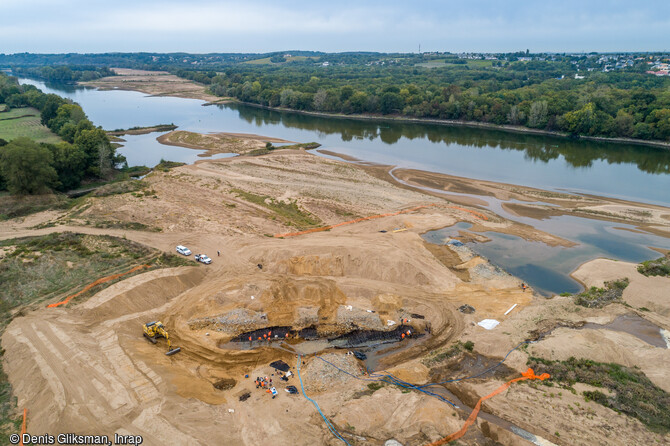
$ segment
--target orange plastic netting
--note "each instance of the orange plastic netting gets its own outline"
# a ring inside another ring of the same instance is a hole
[[[21,434],[19,441],[19,445],[22,446],[24,445],[23,440],[23,435],[27,432],[26,429],[26,424],[27,410],[25,407],[23,413],[23,418]]]
[[[85,287],[80,291],[74,294],[69,296],[62,301],[55,303],[50,304],[46,307],[52,308],[69,303],[71,299],[80,295],[89,290],[95,286],[118,278],[136,271],[143,268],[148,268],[151,266],[146,264],[137,266],[125,272],[101,278],[91,283]]]
[[[460,438],[466,433],[468,429],[475,421],[481,408],[482,402],[503,392],[509,388],[512,383],[529,379],[535,379],[544,380],[550,378],[549,373],[544,373],[538,376],[534,372],[530,367],[526,372],[523,372],[521,377],[510,380],[498,388],[493,392],[481,398],[480,398],[472,412],[460,430],[449,435],[433,443],[429,444],[429,446],[439,446]]]
[[[456,206],[443,206],[433,203],[434,204],[423,205],[408,209],[392,213],[379,214],[375,215],[356,219],[322,227],[314,228],[297,232],[280,234],[276,234],[273,236],[277,238],[286,237],[290,237],[312,233],[326,231],[338,227],[355,223],[386,217],[394,216],[409,213],[420,209],[437,206],[455,209],[470,213],[484,220],[488,220],[488,217],[482,213]]]

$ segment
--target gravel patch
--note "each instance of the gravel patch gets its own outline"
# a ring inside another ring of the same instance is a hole
[[[336,319],[338,324],[344,325],[348,329],[358,328],[372,330],[382,330],[386,328],[382,323],[379,317],[376,313],[371,313],[363,309],[349,306],[340,305],[337,310],[337,314]]]
[[[315,325],[319,323],[318,314],[319,307],[298,307],[296,311],[296,317],[295,326],[306,326]]]
[[[236,333],[240,331],[247,331],[252,330],[258,327],[267,325],[267,314],[245,309],[236,309],[219,316],[201,318],[188,321],[189,328],[193,330],[207,328],[218,331]]]
[[[483,279],[490,279],[508,277],[511,275],[501,268],[490,263],[482,263],[469,270],[472,277]]]
[[[318,392],[330,389],[337,386],[352,384],[358,381],[353,377],[342,372],[329,364],[317,358],[311,358],[307,364],[301,367],[301,372],[306,391],[311,392]],[[332,363],[341,369],[355,376],[362,376],[361,366],[358,360],[352,355],[328,353],[321,356],[324,359]]]

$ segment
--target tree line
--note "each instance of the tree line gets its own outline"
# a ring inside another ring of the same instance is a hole
[[[670,77],[659,77],[647,74],[649,60],[664,56],[650,53],[622,54],[634,64],[615,71],[602,72],[601,56],[596,53],[582,55],[511,53],[496,55],[497,60],[487,61],[482,53],[478,60],[464,59],[454,54],[393,54],[358,52],[334,53],[291,51],[292,56],[305,56],[303,60],[280,61],[284,53],[250,54],[217,53],[205,54],[171,53],[39,54],[24,53],[0,56],[0,65],[12,66],[14,70],[38,70],[40,76],[55,80],[69,77],[66,68],[71,70],[71,78],[104,74],[107,69],[90,66],[113,66],[168,70],[182,77],[208,85],[214,95],[232,97],[249,103],[295,110],[345,114],[365,114],[468,121],[519,126],[582,135],[670,141]],[[277,63],[253,65],[245,62],[264,57],[274,58]],[[433,68],[423,67],[428,61]]]
[[[115,75],[114,71],[106,67],[82,66],[75,65],[69,66],[62,65],[53,67],[51,66],[29,67],[13,67],[13,74],[20,76],[38,78],[53,82],[60,82],[69,83],[90,81],[104,77]]]
[[[587,167],[598,161],[604,161],[610,164],[635,164],[639,170],[650,173],[670,174],[670,158],[666,150],[656,149],[630,144],[611,144],[604,142],[586,142],[575,139],[567,139],[558,144],[549,144],[545,136],[526,133],[519,133],[512,136],[507,132],[494,129],[484,129],[467,127],[439,126],[414,122],[391,122],[381,125],[373,120],[352,119],[344,125],[340,120],[322,116],[306,116],[269,109],[254,109],[233,103],[225,105],[236,111],[241,119],[255,126],[280,124],[285,127],[304,130],[317,131],[326,135],[336,135],[344,141],[367,140],[379,140],[391,146],[403,138],[410,141],[423,140],[447,145],[456,144],[463,147],[484,148],[492,146],[505,150],[522,151],[527,158],[541,162],[545,162],[562,157],[563,161],[574,167]]]
[[[62,142],[56,144],[38,143],[26,137],[17,138],[11,141],[0,140],[0,190],[7,190],[14,194],[37,194],[55,190],[64,191],[78,187],[84,179],[96,179],[108,177],[117,165],[125,162],[125,157],[117,155],[104,130],[93,125],[79,105],[54,94],[45,94],[32,85],[19,85],[16,78],[0,73],[0,102],[11,108],[32,107],[40,111],[41,122],[62,138]]]
[[[354,65],[322,67],[314,64],[254,65],[239,64],[216,71],[174,70],[175,74],[208,85],[214,95],[232,97],[248,103],[296,110],[346,114],[372,114],[469,121],[522,126],[537,129],[566,132],[575,135],[636,138],[646,140],[670,141],[670,79],[632,71],[605,72],[588,72],[584,79],[573,78],[576,70],[570,62],[551,62],[533,61],[508,63],[501,67],[478,68],[460,64],[431,69],[414,66],[384,66]]]

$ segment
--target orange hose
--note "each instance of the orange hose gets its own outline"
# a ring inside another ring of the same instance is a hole
[[[498,388],[493,392],[481,398],[480,398],[472,412],[460,430],[451,434],[450,435],[428,445],[429,446],[440,446],[460,438],[466,433],[468,429],[475,421],[481,408],[482,402],[505,391],[510,387],[512,383],[529,379],[535,379],[544,380],[550,377],[549,373],[544,373],[538,376],[534,372],[530,367],[527,371],[522,373],[522,377],[516,378],[509,381]]]
[[[46,307],[52,308],[69,303],[71,299],[78,296],[94,287],[95,286],[118,278],[136,271],[143,268],[148,268],[151,266],[146,264],[137,266],[124,273],[121,273],[101,278],[91,283],[85,287],[80,291],[74,294],[67,297],[67,298],[60,302],[50,304]]]
[[[329,230],[338,227],[355,223],[386,217],[394,216],[412,212],[424,208],[439,206],[456,209],[470,213],[484,220],[488,220],[488,218],[482,213],[476,211],[470,210],[456,206],[444,206],[433,203],[428,205],[423,205],[408,209],[392,213],[379,214],[360,218],[331,225],[315,228],[297,232],[281,234],[275,234],[274,238],[290,237]]]
[[[23,420],[22,425],[21,436],[19,442],[20,445],[23,446],[23,434],[27,433],[26,432],[26,424],[27,410],[28,409],[24,408],[23,415]]]

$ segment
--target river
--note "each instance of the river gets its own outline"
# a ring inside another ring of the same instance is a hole
[[[670,206],[670,151],[658,148],[520,134],[490,130],[428,124],[330,118],[267,110],[239,104],[205,105],[200,100],[166,97],[152,97],[139,92],[117,90],[105,91],[89,88],[50,84],[21,78],[20,82],[35,85],[43,91],[70,98],[81,105],[91,121],[107,130],[174,123],[182,131],[252,133],[299,142],[319,142],[324,149],[352,156],[362,160],[491,181],[510,183],[550,190],[597,195]],[[577,242],[577,248],[552,248],[540,243],[534,244],[494,233],[486,233],[493,241],[472,247],[546,294],[578,290],[580,286],[567,275],[581,263],[597,256],[637,262],[658,256],[649,246],[670,249],[670,240],[649,234],[639,234],[614,228],[632,226],[572,217],[556,217],[541,221],[508,215],[504,217],[524,222]],[[157,133],[143,135],[126,135],[124,146],[117,151],[126,156],[129,165],[156,165],[162,158],[174,161],[194,162],[201,152],[178,147],[162,145],[156,141]],[[426,234],[427,239],[438,242],[450,234],[451,228],[447,228],[441,232]],[[494,204],[490,197],[480,197],[485,201]]]

